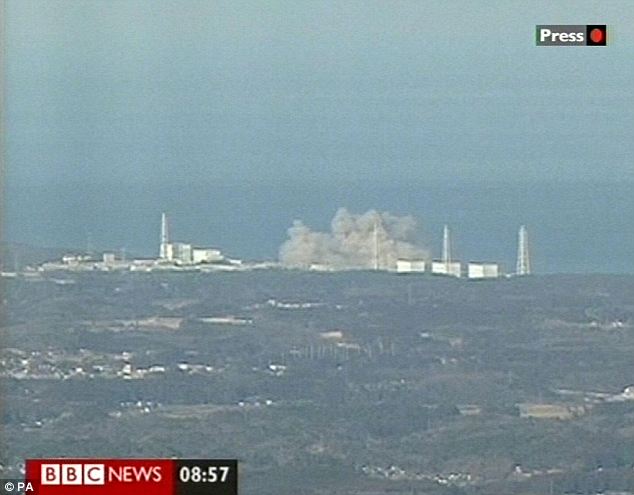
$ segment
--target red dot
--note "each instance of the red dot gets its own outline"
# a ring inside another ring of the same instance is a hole
[[[603,39],[603,31],[598,28],[594,28],[590,33],[590,37],[592,41],[592,42],[597,43],[601,42]]]

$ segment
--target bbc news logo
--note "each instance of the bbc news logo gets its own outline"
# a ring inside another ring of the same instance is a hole
[[[41,464],[41,472],[40,481],[42,485],[101,485],[105,484],[105,464]]]
[[[38,495],[137,495],[142,494],[167,495],[238,495],[238,462],[234,459],[76,459],[49,459],[27,459],[25,479]]]
[[[58,464],[42,464],[40,470],[41,485],[103,485],[107,482],[129,483],[148,482],[160,483],[162,479],[161,466],[107,466],[103,464],[96,464],[60,463]]]
[[[173,495],[174,463],[171,459],[26,459],[26,480],[32,482],[38,495],[86,495],[90,493],[101,495],[136,495],[140,493],[150,493],[154,495]]]
[[[536,42],[537,46],[607,46],[607,25],[536,25]]]

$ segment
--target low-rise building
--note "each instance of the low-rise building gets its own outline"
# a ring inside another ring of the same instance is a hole
[[[194,247],[192,251],[192,261],[194,264],[205,263],[211,263],[223,261],[224,257],[219,249],[211,248],[200,248]]]
[[[396,273],[424,273],[426,269],[426,262],[423,260],[399,259],[396,262]]]
[[[461,277],[461,263],[458,261],[448,261],[450,262],[435,260],[437,261],[432,261],[432,268],[431,272],[435,275],[443,275],[457,277]]]
[[[469,262],[467,269],[467,275],[469,279],[487,279],[498,278],[500,275],[500,271],[498,263],[486,262]]]

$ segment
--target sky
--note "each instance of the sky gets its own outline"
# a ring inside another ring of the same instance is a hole
[[[634,3],[629,1],[593,2],[585,1],[296,1],[279,2],[122,0],[92,1],[7,0],[6,5],[5,81],[6,111],[5,235],[9,240],[59,246],[83,244],[89,230],[99,245],[126,244],[141,250],[154,245],[158,210],[165,208],[178,214],[184,234],[211,240],[213,229],[238,251],[257,256],[257,249],[238,247],[238,240],[259,227],[261,239],[268,233],[263,256],[284,240],[284,228],[299,214],[324,226],[339,206],[378,207],[423,217],[433,231],[445,220],[416,202],[403,202],[403,191],[416,187],[437,195],[454,187],[497,187],[499,194],[564,184],[592,189],[594,183],[622,186],[634,181]],[[535,24],[609,24],[609,47],[535,47]],[[602,196],[590,199],[628,215],[632,206]],[[576,215],[579,226],[595,207],[580,201]],[[475,192],[471,190],[466,210],[482,210]],[[375,206],[355,197],[373,198]],[[486,211],[493,226],[495,211]]]

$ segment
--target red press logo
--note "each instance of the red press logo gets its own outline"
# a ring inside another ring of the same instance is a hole
[[[537,46],[607,46],[607,42],[608,34],[606,25],[536,25],[536,42]]]

